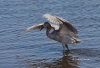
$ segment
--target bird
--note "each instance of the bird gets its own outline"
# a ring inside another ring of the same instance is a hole
[[[23,30],[22,32],[24,32],[28,31],[32,29],[40,29],[41,32],[42,29],[46,29],[46,34],[48,38],[49,36],[49,38],[59,42],[62,44],[63,48],[64,51],[66,47],[68,51],[70,51],[68,45],[68,44],[72,44],[81,42],[83,40],[80,40],[78,36],[78,32],[76,28],[66,20],[58,16],[47,13],[43,15],[43,17],[48,19],[50,22],[50,23],[47,21],[43,23],[31,26]],[[50,31],[53,30],[52,32]],[[57,25],[58,24],[60,25]]]

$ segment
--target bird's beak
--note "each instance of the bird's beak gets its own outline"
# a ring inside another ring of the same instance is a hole
[[[44,27],[43,25],[40,29],[40,32]]]

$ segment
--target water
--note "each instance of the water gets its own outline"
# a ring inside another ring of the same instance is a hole
[[[54,0],[0,0],[0,68],[99,68],[100,66],[100,42],[99,43],[100,37],[100,31],[99,33],[100,27],[100,0],[60,0],[62,1]],[[65,54],[69,54],[67,56],[63,56],[63,52],[62,46],[61,44],[46,37],[45,32],[45,30],[41,31],[41,32],[38,30],[30,31],[26,33],[19,36],[19,32],[23,29],[29,27],[29,26],[41,23],[46,21],[48,21],[41,16],[46,13],[49,13],[60,16],[61,17],[65,19],[66,19],[77,28],[79,32],[79,37],[84,41],[82,42],[77,44],[71,45],[69,45],[71,52],[69,53],[64,52]]]

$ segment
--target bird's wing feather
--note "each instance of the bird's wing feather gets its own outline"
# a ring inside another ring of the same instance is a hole
[[[35,25],[34,25],[27,28],[21,31],[21,33],[26,32],[33,29],[40,29],[44,27],[43,25],[45,24],[43,23]],[[51,25],[51,29],[55,30],[59,29],[59,26],[52,24]]]
[[[51,28],[55,30],[58,30],[59,28],[59,26],[54,24],[51,24]]]
[[[26,32],[32,29],[41,29],[43,27],[43,23],[40,24],[31,26],[21,31],[22,32]]]
[[[56,16],[49,14],[44,14],[43,17],[48,19],[49,21],[50,19],[50,22],[61,24],[63,24],[62,20],[63,21],[66,22],[66,20],[57,16]],[[62,21],[60,21],[61,19]]]
[[[50,20],[50,22],[57,23],[60,24],[60,27],[61,27],[61,25],[63,25],[63,24],[66,25],[66,26],[69,30],[77,34],[77,29],[73,26],[67,21],[65,19],[61,18],[62,17],[55,16],[50,14],[44,14],[43,17],[47,18],[48,20]],[[60,28],[59,29],[60,29]]]

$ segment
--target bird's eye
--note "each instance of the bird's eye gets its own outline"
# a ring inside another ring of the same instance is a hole
[[[44,26],[47,26],[47,24],[44,24]]]

